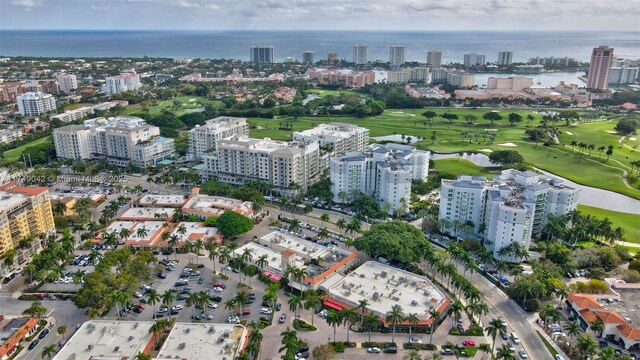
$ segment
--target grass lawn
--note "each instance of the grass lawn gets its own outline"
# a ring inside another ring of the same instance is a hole
[[[28,148],[32,146],[41,144],[46,143],[52,143],[52,139],[50,135],[42,138],[20,146],[14,149],[8,150],[4,152],[4,159],[12,161],[18,160],[23,152]]]
[[[547,349],[551,354],[554,358],[558,353],[555,349],[544,337],[541,333],[536,330],[536,332],[544,344]]]
[[[315,89],[304,90],[308,94],[309,94],[313,93],[318,95],[321,97],[325,97],[330,95],[337,96],[341,94],[359,95],[360,96],[366,97],[366,95],[364,94],[348,90],[335,90]]]
[[[505,119],[491,124],[481,117],[489,109],[441,109],[433,109],[439,116],[446,112],[457,114],[460,119],[467,115],[474,115],[479,120],[474,124],[466,124],[462,119],[450,122],[440,117],[434,118],[430,124],[420,115],[428,109],[389,109],[379,116],[360,118],[349,116],[311,117],[268,119],[249,119],[259,127],[250,131],[252,137],[268,137],[279,140],[290,140],[292,131],[278,130],[279,122],[285,121],[292,124],[294,131],[309,129],[320,123],[333,122],[345,122],[369,128],[371,137],[399,134],[404,134],[420,140],[414,144],[422,149],[446,153],[487,149],[514,149],[521,153],[531,165],[569,179],[577,183],[618,192],[640,200],[640,188],[627,188],[622,180],[622,168],[630,170],[628,163],[632,157],[632,149],[617,146],[613,155],[609,161],[596,150],[590,154],[580,154],[569,146],[556,145],[547,147],[535,144],[526,138],[527,123],[526,115],[531,114],[535,117],[531,127],[539,125],[540,116],[529,110],[504,110],[500,113]],[[615,143],[621,136],[607,133],[606,129],[613,129],[615,122],[604,120],[599,122],[583,123],[571,127],[559,126],[562,133],[560,139],[566,143],[571,141],[566,133],[579,134],[581,138],[578,142],[593,143],[597,147]],[[525,118],[524,122],[511,126],[506,119],[509,112],[518,113]],[[476,134],[471,142],[463,134]],[[499,144],[514,143],[517,147],[506,147]],[[491,134],[496,134],[496,140],[492,143],[490,139]],[[431,138],[435,132],[435,139]]]
[[[463,159],[443,159],[439,160],[434,160],[435,166],[434,170],[443,173],[450,173],[458,175],[468,175],[483,176],[489,179],[493,178],[498,172],[492,172],[483,167],[478,166],[474,164],[470,161]]]
[[[600,219],[607,218],[613,223],[612,228],[619,227],[624,228],[626,242],[640,243],[640,215],[627,213],[616,212],[583,205],[579,205],[577,209],[584,213],[589,214]]]
[[[216,101],[210,100],[204,97],[196,96],[184,96],[159,102],[155,105],[148,106],[148,113],[152,115],[157,115],[161,113],[161,111],[165,109],[175,113],[177,117],[185,114],[187,109],[194,109],[203,107],[207,104],[214,104],[219,105],[221,101]],[[127,107],[124,114],[130,115],[134,115],[141,112],[141,107],[138,103]],[[174,106],[174,101],[179,100],[182,104],[177,107]]]

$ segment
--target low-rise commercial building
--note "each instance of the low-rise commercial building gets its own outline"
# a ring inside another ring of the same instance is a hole
[[[533,84],[532,78],[524,77],[509,77],[505,78],[497,77],[488,77],[487,88],[488,89],[518,91],[528,88],[530,88]]]
[[[439,319],[434,319],[430,314],[431,309],[436,309],[444,317],[452,302],[445,293],[425,277],[373,261],[368,261],[327,289],[327,296],[324,301],[324,305],[339,311],[345,308],[355,309],[362,314],[362,310],[358,309],[360,302],[365,299],[368,303],[364,312],[375,314],[385,326],[392,326],[386,319],[386,314],[391,311],[393,306],[400,306],[404,313],[415,313],[418,318],[418,324],[411,324],[405,320],[395,326],[409,326],[425,328],[430,328]]]
[[[200,194],[200,188],[192,188],[192,192],[189,198],[182,207],[183,214],[196,216],[204,220],[209,217],[218,217],[226,211],[232,211],[249,218],[253,218],[254,216],[253,204],[250,202],[230,198]]]
[[[189,197],[188,195],[163,195],[145,194],[138,202],[138,206],[149,207],[181,207],[185,204]]]
[[[355,194],[362,193],[374,196],[389,214],[406,211],[410,200],[412,180],[424,180],[428,176],[430,153],[410,146],[390,143],[385,145],[373,144],[365,152],[350,152],[338,157],[332,157],[330,164],[331,190],[334,196],[333,202],[342,203],[351,201]]]
[[[355,264],[359,260],[356,253],[333,246],[326,246],[306,240],[294,235],[279,231],[275,231],[266,235],[235,250],[236,256],[240,256],[246,249],[252,253],[252,262],[256,263],[261,257],[267,260],[267,264],[264,268],[263,274],[276,281],[284,276],[290,266],[305,269],[306,275],[299,281],[290,279],[289,285],[302,291],[309,289],[318,289],[324,281],[333,275],[339,273]]]
[[[0,359],[7,359],[11,357],[25,338],[27,338],[33,335],[37,329],[37,325],[39,320],[38,318],[16,317],[5,317],[0,314]]]
[[[547,221],[547,215],[562,215],[576,209],[581,190],[562,185],[558,180],[530,171],[505,170],[491,182],[484,177],[472,176],[460,176],[455,180],[443,180],[440,192],[440,209],[439,217],[443,224],[442,228],[457,236],[477,236],[484,241],[485,248],[493,252],[494,257],[514,261],[518,258],[514,255],[499,255],[502,249],[516,243],[528,251],[531,235],[540,233]]]
[[[19,114],[26,116],[37,116],[41,114],[56,110],[56,101],[53,95],[40,92],[27,92],[16,97]]]

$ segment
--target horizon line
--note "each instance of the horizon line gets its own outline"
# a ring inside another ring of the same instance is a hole
[[[483,33],[484,32],[518,32],[522,33],[533,32],[538,32],[542,33],[562,31],[570,33],[585,32],[596,32],[613,33],[617,32],[636,33],[640,33],[640,31],[634,30],[608,30],[604,31],[583,29],[579,30],[549,29],[514,30],[512,29],[495,29],[491,30],[483,29],[422,29],[418,30],[392,29],[302,29],[262,29],[258,28],[254,29],[159,29],[138,29],[134,28],[128,29],[104,29],[76,28],[61,29],[55,28],[28,29],[16,28],[0,28],[0,32],[5,31],[31,31],[35,32],[48,31],[56,32],[57,31],[82,31],[103,32],[107,31],[114,32],[119,32],[138,31],[142,32],[149,31],[183,32],[206,31],[224,31],[247,32],[257,31],[270,32],[285,32],[289,31],[310,32],[322,31],[331,32],[428,32],[468,32],[470,31]]]

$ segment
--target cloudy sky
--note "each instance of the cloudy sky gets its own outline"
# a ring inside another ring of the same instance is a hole
[[[640,0],[394,0],[0,0],[0,29],[232,29],[310,29],[415,30],[595,30],[640,31]]]

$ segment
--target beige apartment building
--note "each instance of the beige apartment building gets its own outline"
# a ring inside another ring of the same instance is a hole
[[[231,117],[221,116],[207,121],[203,126],[197,126],[190,130],[189,135],[189,145],[188,158],[193,159],[199,158],[211,151],[213,153],[216,149],[216,141],[234,136],[234,135],[243,136],[248,135],[248,124],[246,118]]]

